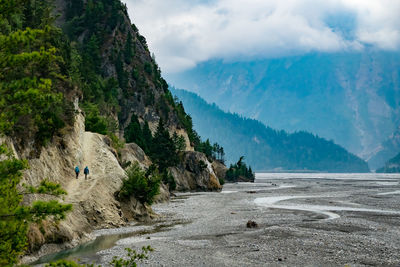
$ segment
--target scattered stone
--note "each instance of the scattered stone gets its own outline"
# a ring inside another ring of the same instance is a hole
[[[257,228],[258,226],[258,225],[255,221],[249,220],[246,225],[248,229],[249,228]]]

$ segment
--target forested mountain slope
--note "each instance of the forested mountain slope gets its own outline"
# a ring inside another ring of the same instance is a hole
[[[178,97],[183,103],[189,113],[193,118],[195,129],[203,136],[216,141],[224,147],[227,154],[227,160],[232,163],[236,161],[240,156],[244,155],[246,160],[253,169],[260,170],[270,170],[274,169],[293,170],[302,170],[336,172],[369,172],[367,163],[356,156],[348,152],[343,148],[337,145],[332,142],[306,132],[298,132],[291,134],[284,131],[278,131],[266,126],[260,122],[252,119],[248,119],[234,114],[224,112],[214,104],[210,105],[197,95],[187,91],[172,88],[172,93]]]

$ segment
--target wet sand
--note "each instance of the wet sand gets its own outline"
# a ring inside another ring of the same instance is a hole
[[[148,227],[147,231],[121,237],[109,247],[97,252],[79,257],[84,261],[95,261],[104,265],[115,256],[124,255],[124,248],[128,247],[138,250],[143,246],[151,245],[155,250],[140,266],[320,266],[366,266],[400,266],[400,176],[392,175],[362,174],[357,175],[327,174],[263,174],[257,176],[257,184],[226,184],[222,193],[198,193],[180,194],[169,203],[157,204],[152,208],[160,215],[160,219],[152,225],[101,231],[97,235],[124,233],[140,227]],[[259,224],[257,228],[246,228],[247,220],[252,220]]]

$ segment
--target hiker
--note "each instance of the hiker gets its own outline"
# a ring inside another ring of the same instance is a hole
[[[89,175],[89,169],[87,165],[84,170],[85,177],[85,181],[87,179],[87,175]]]
[[[75,168],[76,178],[77,180],[80,172],[80,171],[79,167],[77,165]]]

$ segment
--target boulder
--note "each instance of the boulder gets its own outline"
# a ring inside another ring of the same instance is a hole
[[[249,220],[246,225],[248,229],[249,228],[257,228],[258,226],[258,225],[255,221]]]

